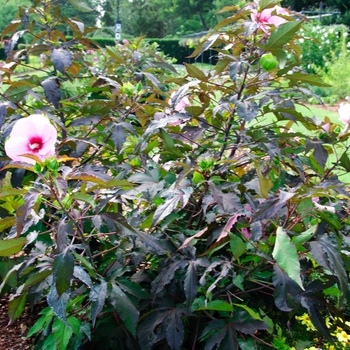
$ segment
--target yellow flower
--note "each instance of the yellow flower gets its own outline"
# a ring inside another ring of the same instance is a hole
[[[332,325],[329,317],[326,317],[325,321],[327,328],[331,328]]]
[[[301,316],[295,316],[296,320],[301,321],[301,324],[306,325],[307,329],[307,331],[315,331],[316,329],[312,323],[308,314],[305,313]]]
[[[350,336],[344,331],[340,331],[342,332],[336,333],[336,338],[337,336],[338,341],[347,343],[350,339]]]

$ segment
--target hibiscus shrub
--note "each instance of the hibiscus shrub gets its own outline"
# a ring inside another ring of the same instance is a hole
[[[242,8],[226,7],[228,15],[193,52],[194,57],[209,49],[217,54],[217,63],[206,72],[191,64],[185,65],[186,74],[178,75],[170,60],[142,39],[103,49],[85,35],[92,31],[77,19],[62,17],[54,1],[37,1],[29,8],[19,8],[18,17],[5,29],[7,60],[0,68],[2,75],[0,114],[2,160],[1,165],[0,221],[1,291],[10,293],[8,308],[10,323],[15,322],[26,305],[44,301],[45,305],[36,324],[29,331],[37,349],[227,349],[304,348],[313,342],[292,331],[300,326],[294,316],[307,313],[322,341],[334,341],[325,321],[331,317],[346,332],[344,312],[348,296],[349,250],[348,189],[343,181],[350,170],[348,128],[329,121],[306,117],[297,107],[298,97],[310,93],[310,86],[324,86],[322,79],[300,70],[298,39],[303,22],[297,15],[279,7],[277,0],[261,0],[258,7],[252,3]],[[33,38],[29,47],[17,51],[13,50],[17,39],[24,34]],[[69,27],[74,37],[68,41],[60,29],[64,25]],[[27,63],[29,54],[41,57],[36,67]],[[88,10],[82,1],[70,0],[73,5]],[[285,96],[296,96],[296,102]]]

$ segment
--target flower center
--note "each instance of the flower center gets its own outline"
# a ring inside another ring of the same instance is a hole
[[[39,151],[43,146],[43,141],[41,137],[34,137],[29,140],[29,142],[28,147],[30,151],[35,153]]]

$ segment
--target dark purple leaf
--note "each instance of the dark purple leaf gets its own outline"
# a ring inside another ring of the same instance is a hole
[[[213,182],[209,181],[209,186],[211,190],[213,197],[217,204],[220,208],[222,213],[231,215],[236,214],[242,210],[242,205],[239,198],[236,194],[232,192],[228,193],[223,193]]]
[[[7,113],[7,109],[8,105],[5,103],[1,103],[0,106],[0,129],[1,129],[6,117]]]
[[[125,217],[119,213],[102,213],[100,217],[104,220],[110,230],[113,231],[117,230],[119,234],[126,234],[131,233],[135,234],[138,232],[131,226],[130,226]]]
[[[52,284],[49,292],[47,296],[47,302],[49,306],[58,318],[67,324],[68,324],[66,318],[66,307],[67,307],[70,296],[68,293],[63,293],[60,297],[58,294],[56,289],[55,284]]]
[[[334,273],[338,280],[339,287],[342,293],[342,297],[338,304],[341,305],[343,298],[347,296],[348,290],[348,279],[346,271],[344,267],[343,261],[341,256],[337,249],[333,244],[327,237],[323,236],[319,241],[313,241],[309,243],[311,249],[311,253],[316,262],[320,265]]]
[[[148,349],[165,337],[161,332],[155,332],[156,328],[163,322],[164,318],[164,311],[152,310],[152,312],[147,315],[140,323],[137,335],[142,349]]]
[[[159,89],[160,89],[162,85],[161,85],[160,81],[156,78],[156,76],[150,73],[146,72],[142,72],[142,74],[144,74],[147,79],[152,83],[152,85]]]
[[[26,30],[22,30],[13,34],[12,38],[8,40],[5,39],[4,42],[4,50],[7,57],[8,58],[12,57],[14,47],[15,47],[17,43],[19,38],[26,32]],[[3,33],[2,34],[3,36]]]
[[[201,340],[205,341],[205,345],[204,350],[223,349],[238,350],[239,348],[238,344],[235,330],[233,328],[232,323],[227,323],[223,320],[212,320],[209,324],[204,330],[201,336]]]
[[[257,332],[255,331],[261,330],[265,330],[269,329],[269,327],[265,322],[258,320],[253,319],[246,311],[236,311],[235,313],[231,324],[233,328],[245,334],[253,334]]]
[[[17,208],[16,213],[16,218],[17,236],[21,235],[21,234],[26,232],[31,226],[36,224],[39,220],[38,216],[34,213],[33,208],[40,194],[39,192],[35,192],[35,190],[30,190],[24,197],[24,204]]]
[[[242,119],[247,122],[250,122],[256,118],[258,114],[259,109],[257,104],[254,102],[245,102],[237,101],[236,104],[236,110],[238,117]]]
[[[120,287],[113,283],[112,285],[112,289],[110,292],[110,301],[113,306],[120,317],[124,322],[125,327],[129,330],[131,334],[136,335],[136,328],[139,318],[140,313],[138,309],[131,300],[120,288]]]
[[[182,321],[181,316],[184,311],[183,309],[174,308],[170,310],[166,313],[166,317],[164,318],[166,339],[169,345],[172,350],[180,350],[184,339],[184,326]]]
[[[91,279],[89,274],[80,266],[76,266],[78,265],[74,266],[74,271],[73,273],[74,277],[78,279],[85,284],[86,284],[91,290],[94,286]]]
[[[186,297],[188,300],[188,305],[191,305],[198,291],[198,279],[196,265],[196,261],[191,261],[188,266],[186,274],[184,281],[184,289]]]
[[[282,207],[284,207],[288,200],[292,198],[295,194],[282,191],[279,192],[281,193],[276,194],[272,197],[271,197],[262,204],[254,214],[252,217],[252,222],[270,218],[274,216]]]
[[[42,87],[43,87],[46,99],[57,109],[59,108],[59,103],[61,99],[61,93],[60,88],[57,77],[50,77],[41,82]]]
[[[230,69],[229,73],[230,77],[233,82],[236,82],[236,78],[238,69],[240,65],[240,62],[233,62],[230,67]]]
[[[330,334],[323,317],[318,309],[317,305],[315,305],[312,301],[307,298],[303,297],[301,297],[301,302],[302,306],[306,308],[310,317],[310,319],[312,323],[315,327],[329,342],[334,343],[334,339],[333,338]]]
[[[51,289],[55,288],[57,292],[59,297],[70,288],[70,284],[73,276],[74,266],[74,257],[67,247],[62,253],[56,255],[53,265],[53,275],[55,283]]]
[[[126,134],[123,127],[121,125],[117,124],[113,126],[111,137],[113,142],[116,147],[118,154],[120,154],[124,143],[126,140]]]
[[[314,150],[313,155],[317,162],[319,164],[322,169],[324,169],[328,158],[328,153],[327,151],[322,144],[322,142],[318,141],[308,141],[305,148],[305,152],[308,152],[313,149]]]
[[[65,68],[69,68],[71,66],[72,62],[72,53],[67,50],[60,48],[56,49],[51,50],[51,55],[50,57],[55,69],[62,73],[63,74],[65,74]]]
[[[56,242],[57,253],[59,254],[61,253],[67,248],[68,244],[68,239],[67,241],[68,234],[72,236],[73,236],[74,232],[73,234],[72,224],[73,223],[69,222],[68,223],[63,220],[61,220],[58,225],[57,229]]]
[[[153,279],[151,293],[157,294],[163,290],[165,286],[171,282],[175,276],[175,272],[180,269],[181,270],[185,268],[189,263],[189,261],[182,260],[178,260],[167,266],[162,269],[161,271],[154,280]]]
[[[291,279],[277,264],[274,264],[274,273],[272,279],[273,285],[275,286],[274,295],[276,305],[280,310],[288,312],[292,310],[289,305],[293,300],[293,298],[298,297],[302,291],[298,284]]]
[[[103,280],[101,280],[101,284],[99,285],[94,285],[91,289],[90,295],[91,305],[91,312],[92,326],[94,327],[98,314],[102,311],[103,307],[104,307],[107,294],[107,283]]]

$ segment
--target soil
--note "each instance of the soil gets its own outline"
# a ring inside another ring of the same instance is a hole
[[[35,306],[34,310],[30,310],[30,306],[26,306],[21,316],[15,321],[13,325],[9,325],[8,308],[7,304],[9,297],[8,295],[3,295],[5,296],[0,297],[0,350],[25,350],[33,348],[33,343],[34,339],[32,338],[27,339],[26,335],[32,326],[40,316],[38,314],[43,307],[42,305]]]

